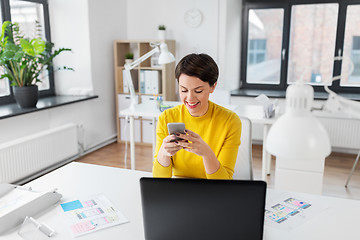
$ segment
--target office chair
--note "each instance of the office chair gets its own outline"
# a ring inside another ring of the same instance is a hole
[[[252,159],[252,124],[250,120],[248,118],[244,117],[240,117],[241,123],[242,123],[241,138],[241,143],[239,147],[238,152],[237,158],[234,170],[233,179],[240,180],[253,180]]]
[[[209,99],[211,101],[217,104],[222,106],[223,105],[229,105],[230,103],[230,101],[231,95],[229,90],[219,88],[215,88],[214,92],[210,94]]]

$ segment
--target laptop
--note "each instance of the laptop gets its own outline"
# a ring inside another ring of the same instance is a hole
[[[148,240],[203,240],[218,240],[223,239],[230,240],[234,239],[259,240],[263,239],[263,232],[266,189],[266,182],[260,181],[225,180],[190,179],[176,178],[141,178],[140,182],[142,205],[145,239]]]

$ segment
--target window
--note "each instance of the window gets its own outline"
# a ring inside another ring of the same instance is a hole
[[[247,74],[248,83],[267,84],[278,84],[280,81],[281,48],[282,25],[283,21],[283,9],[272,9],[268,10],[257,9],[249,11],[249,20],[248,29],[249,27],[248,41]]]
[[[48,41],[51,41],[50,36],[49,14],[47,0],[0,0],[1,16],[2,22],[7,21],[18,22],[22,31],[25,36],[34,37],[37,21],[40,25],[42,29],[40,29],[42,37]],[[42,74],[43,79],[44,79],[42,83],[38,85],[40,97],[45,96],[50,96],[55,94],[54,86],[53,73],[54,72],[45,70]],[[5,104],[10,103],[15,101],[13,97],[11,88],[7,79],[2,79],[0,82],[0,104]]]
[[[360,27],[360,0],[280,0],[276,1],[256,0],[245,0],[243,11],[241,58],[241,89],[286,90],[287,85],[302,79],[314,86],[315,91],[324,91],[323,84],[331,85],[331,89],[337,92],[359,92],[360,82]],[[341,80],[332,82],[332,78],[341,74]],[[334,60],[338,55],[343,57],[342,61]]]
[[[341,86],[360,86],[360,27],[359,29],[360,23],[360,5],[351,5],[347,7],[346,25],[345,28],[344,51],[344,55],[343,53],[344,58],[342,70],[342,75],[347,76],[341,80]],[[350,73],[351,69],[349,61],[351,58],[354,68],[351,74]]]

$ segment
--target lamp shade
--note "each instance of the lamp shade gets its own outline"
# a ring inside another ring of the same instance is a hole
[[[323,158],[330,154],[331,150],[330,141],[326,130],[317,118],[312,115],[310,111],[313,101],[313,89],[311,86],[300,83],[289,86],[286,93],[286,111],[273,125],[268,134],[266,149],[272,154],[276,156],[282,156],[294,158],[300,158],[306,161],[306,159]]]
[[[164,43],[163,42],[160,46],[160,53],[158,61],[159,64],[167,64],[175,61],[175,59],[174,55],[170,52],[169,53],[168,46]]]
[[[299,116],[295,116],[286,113],[277,120],[271,128],[268,134],[266,149],[273,155],[277,156],[297,158],[305,163],[308,159],[323,158],[329,155],[331,151],[330,141],[326,130],[317,118],[311,115]]]

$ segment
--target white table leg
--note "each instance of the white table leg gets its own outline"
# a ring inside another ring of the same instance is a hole
[[[271,154],[267,151],[265,147],[264,148],[265,151],[266,165],[267,163],[266,168],[266,174],[269,175],[270,175],[271,171]],[[266,125],[266,136],[263,137],[267,138],[267,135],[269,130],[271,126],[267,124]]]
[[[131,168],[133,170],[135,170],[135,135],[134,116],[130,116],[130,150]]]
[[[152,118],[153,132],[153,139],[152,143],[153,155],[154,156],[156,148],[156,118],[154,118],[156,117]]]
[[[268,155],[269,155],[267,151],[265,145],[266,147],[267,136],[269,128],[270,127],[266,124],[264,124],[263,135],[263,139],[262,156],[262,180],[265,181],[266,181],[266,177],[268,168]]]

